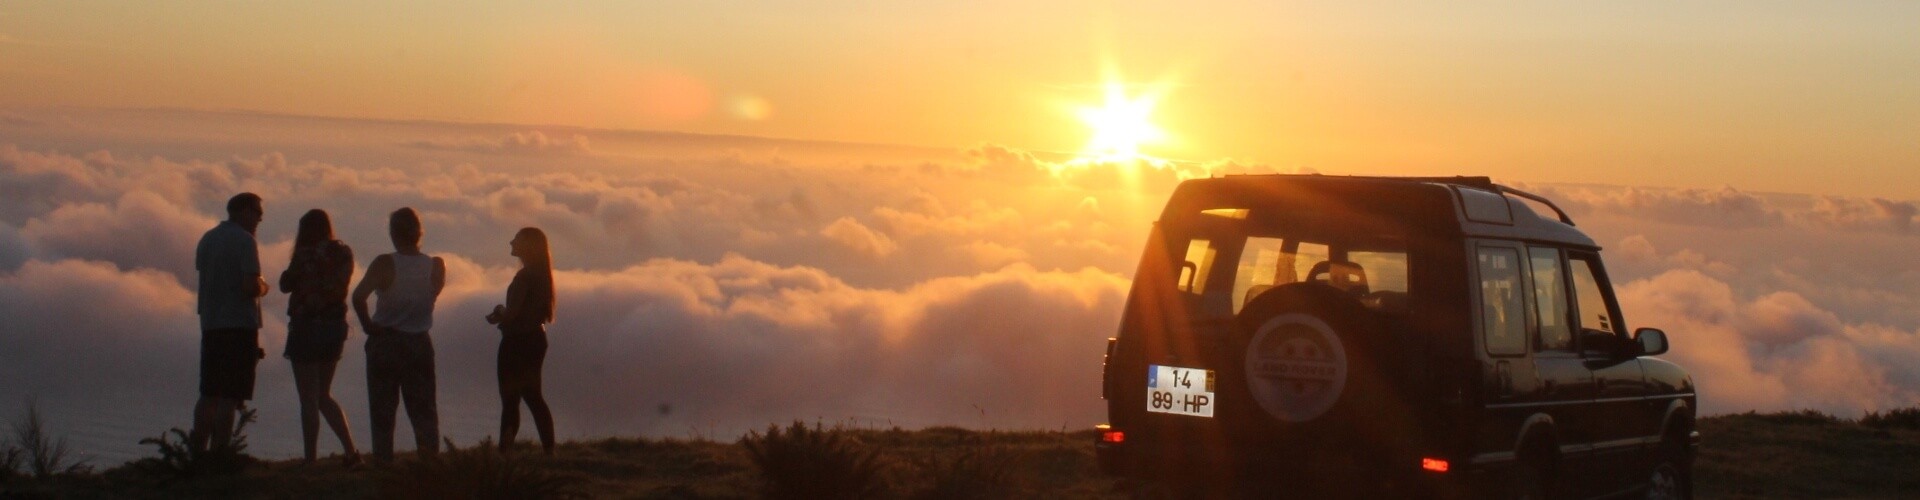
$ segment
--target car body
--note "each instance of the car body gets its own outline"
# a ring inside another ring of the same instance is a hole
[[[1665,332],[1642,328],[1629,337],[1600,256],[1600,248],[1547,199],[1495,184],[1485,177],[1403,178],[1302,175],[1260,175],[1188,180],[1176,189],[1150,234],[1117,337],[1109,340],[1103,383],[1110,421],[1100,427],[1097,449],[1103,468],[1117,476],[1191,495],[1267,496],[1538,497],[1584,497],[1637,491],[1686,497],[1698,435],[1693,426],[1696,397],[1691,377],[1676,364],[1650,356],[1667,351]]]

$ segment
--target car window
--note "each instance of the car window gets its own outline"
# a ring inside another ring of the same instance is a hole
[[[1176,285],[1180,291],[1195,294],[1199,294],[1206,289],[1206,281],[1211,272],[1213,263],[1219,252],[1210,239],[1194,239],[1189,241],[1183,262],[1179,268],[1179,273]]]
[[[1406,252],[1377,250],[1352,250],[1345,246],[1272,237],[1246,237],[1234,275],[1233,311],[1237,314],[1253,298],[1273,287],[1312,280],[1322,282],[1353,295],[1364,306],[1383,312],[1404,314],[1406,310],[1408,259]]]
[[[1540,351],[1570,351],[1574,350],[1566,283],[1558,249],[1543,247],[1530,247],[1529,257],[1537,322],[1537,346]]]
[[[1591,349],[1597,346],[1599,342],[1589,342],[1584,338],[1591,335],[1601,335],[1617,337],[1612,342],[1623,336],[1619,330],[1620,324],[1608,302],[1609,297],[1605,293],[1599,280],[1599,268],[1593,255],[1569,254],[1568,263],[1574,290],[1574,308],[1578,317],[1577,325],[1582,338],[1582,349]]]
[[[1514,248],[1492,247],[1481,247],[1478,253],[1479,282],[1482,316],[1482,332],[1487,352],[1493,355],[1517,355],[1526,353],[1526,332],[1525,313],[1522,292],[1519,252]]]
[[[1254,295],[1271,287],[1299,281],[1299,273],[1292,261],[1298,260],[1297,253],[1285,252],[1282,238],[1250,237],[1246,241],[1236,273],[1233,301],[1236,313],[1243,307],[1244,303]]]

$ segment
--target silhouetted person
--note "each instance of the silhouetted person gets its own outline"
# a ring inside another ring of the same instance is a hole
[[[189,438],[191,450],[205,452],[210,445],[225,448],[231,439],[237,411],[253,396],[256,365],[265,355],[258,342],[258,331],[261,326],[260,298],[268,292],[268,285],[262,277],[254,232],[264,216],[261,197],[251,193],[242,193],[231,197],[227,204],[228,219],[205,233],[196,247],[195,264],[198,274],[198,312],[202,333],[201,340],[199,398],[195,406],[193,428]]]
[[[524,400],[534,420],[544,452],[551,455],[554,449],[554,434],[552,416],[542,394],[541,374],[544,357],[548,346],[544,325],[553,321],[555,301],[550,250],[546,235],[538,228],[528,227],[520,230],[510,243],[511,254],[519,258],[522,266],[508,287],[506,303],[497,306],[486,318],[489,323],[499,325],[502,335],[497,358],[499,391],[503,405],[499,445],[502,452],[510,450],[519,426],[520,403]]]
[[[435,302],[445,283],[445,266],[443,260],[420,252],[420,243],[424,232],[417,214],[412,208],[402,208],[390,214],[390,237],[397,252],[376,256],[352,296],[354,310],[366,334],[367,375],[374,457],[385,462],[392,460],[396,410],[403,399],[419,452],[423,457],[437,454],[439,437],[436,401],[433,345],[429,336]],[[367,297],[378,292],[377,308],[370,317],[367,311]]]
[[[289,326],[284,356],[292,363],[299,399],[305,463],[315,462],[319,420],[322,416],[343,445],[346,463],[351,467],[360,461],[345,415],[329,392],[348,332],[346,299],[354,265],[354,257],[350,247],[335,238],[328,213],[315,208],[302,216],[289,266],[279,277],[280,290],[290,294],[288,305]]]

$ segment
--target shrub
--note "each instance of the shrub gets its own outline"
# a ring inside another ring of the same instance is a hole
[[[1870,411],[1859,421],[1863,425],[1879,429],[1895,428],[1915,430],[1920,430],[1920,407],[1910,407],[1890,410],[1884,413]]]
[[[244,453],[247,446],[245,430],[248,425],[256,421],[257,415],[254,409],[249,408],[241,411],[234,430],[227,443],[214,443],[207,451],[196,452],[191,448],[188,433],[177,427],[173,428],[157,437],[142,439],[139,444],[157,445],[161,457],[141,459],[132,465],[137,469],[179,479],[208,475],[230,475],[237,474],[260,461]],[[170,437],[178,437],[178,442],[173,441]]]
[[[419,499],[551,499],[584,497],[577,489],[581,481],[576,477],[557,474],[537,467],[521,456],[496,452],[491,438],[461,450],[449,438],[443,451],[437,455],[401,461],[378,471],[375,480],[380,498]]]
[[[785,429],[770,425],[765,434],[753,432],[739,440],[762,475],[763,496],[773,499],[857,499],[877,497],[882,490],[881,474],[884,468],[878,451],[867,446],[842,428],[823,429],[817,425],[811,428],[797,421]]]
[[[4,451],[0,453],[0,485],[4,485],[10,482],[18,472],[20,468],[23,451],[18,448],[11,445],[6,445]]]
[[[1763,414],[1758,414],[1752,411],[1748,411],[1745,415],[1764,421],[1772,423],[1794,425],[1824,425],[1842,423],[1839,418],[1814,409],[1804,409],[1793,411],[1785,411]]]
[[[29,399],[27,412],[22,420],[11,423],[13,445],[9,447],[7,461],[8,471],[16,471],[21,464],[37,479],[47,479],[57,475],[79,473],[91,470],[82,460],[75,460],[68,456],[70,452],[64,436],[56,438],[49,435],[34,401]],[[20,463],[19,455],[24,455],[24,464]]]
[[[1014,465],[1018,457],[997,447],[975,447],[947,459],[936,460],[927,467],[931,483],[927,488],[915,494],[914,498],[927,500],[964,499],[991,499],[1012,497],[1021,489],[1016,481]]]

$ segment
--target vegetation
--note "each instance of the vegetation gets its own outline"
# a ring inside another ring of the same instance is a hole
[[[544,498],[559,499],[583,497],[578,486],[584,480],[576,474],[562,474],[551,469],[534,466],[520,455],[499,453],[490,438],[466,449],[460,449],[448,438],[442,452],[435,456],[401,461],[375,471],[376,490],[380,498],[472,500]]]
[[[242,472],[248,467],[260,464],[258,460],[245,453],[247,447],[246,428],[256,420],[257,415],[254,409],[249,408],[241,411],[234,430],[227,443],[213,443],[208,450],[195,452],[189,445],[189,433],[177,427],[155,438],[142,439],[139,443],[157,446],[161,457],[141,459],[131,465],[163,478],[163,482],[209,475],[233,475]],[[170,439],[169,433],[179,441]]]
[[[1704,439],[1695,467],[1697,493],[1703,498],[1835,498],[1920,498],[1920,453],[1920,431],[1897,428],[1877,428],[1864,418],[1858,421],[1835,417],[1810,410],[1765,414],[1749,413],[1702,418],[1697,426]],[[1896,410],[1890,414],[1912,415],[1920,409]],[[1888,417],[1880,416],[1874,422],[1885,421]]]
[[[1885,413],[1870,411],[1860,420],[1860,424],[1879,429],[1897,429],[1920,430],[1920,407],[1910,407],[1891,410]]]
[[[485,441],[468,448],[452,447],[432,460],[404,456],[390,465],[350,469],[331,459],[303,467],[293,460],[248,466],[231,475],[181,475],[170,469],[139,466],[151,458],[98,473],[79,472],[40,482],[25,473],[0,484],[0,497],[158,498],[191,497],[282,498],[757,498],[765,496],[811,494],[818,498],[964,499],[969,498],[1126,498],[1115,481],[1102,475],[1093,461],[1093,432],[981,431],[944,427],[917,430],[853,428],[795,424],[769,428],[732,443],[703,439],[615,438],[563,443],[551,458],[531,451],[500,455]],[[1737,414],[1703,418],[1697,427],[1705,438],[1695,467],[1700,498],[1920,498],[1920,430],[1908,426],[1920,413],[1920,408],[1874,413],[1855,421],[1811,411]],[[804,470],[821,470],[835,479],[810,482],[794,476]],[[20,470],[28,453],[20,452]]]
[[[882,473],[886,463],[881,460],[880,452],[838,427],[823,430],[818,424],[810,428],[798,420],[784,430],[777,426],[770,426],[765,434],[753,432],[739,441],[760,473],[764,498],[774,499],[858,499],[878,497],[882,490]]]
[[[79,474],[90,470],[83,461],[72,458],[65,437],[54,437],[50,435],[34,401],[28,400],[26,415],[11,424],[11,442],[6,447],[6,455],[2,464],[6,466],[6,475],[10,476],[23,467],[34,479],[44,481],[60,475]]]

